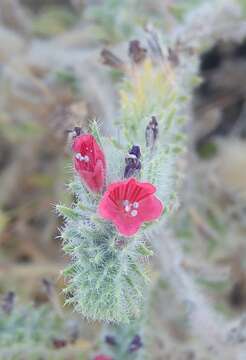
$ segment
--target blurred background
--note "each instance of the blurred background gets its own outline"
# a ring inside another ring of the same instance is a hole
[[[181,207],[173,219],[171,226],[187,256],[186,268],[206,294],[216,311],[229,319],[243,317],[246,305],[246,257],[245,252],[246,214],[246,107],[246,18],[244,1],[219,1],[219,5],[205,0],[141,0],[108,1],[64,0],[0,0],[0,295],[2,305],[0,323],[0,359],[91,359],[98,345],[100,326],[83,321],[68,308],[64,308],[61,293],[63,279],[60,273],[68,259],[62,253],[58,229],[62,224],[54,209],[55,204],[71,202],[70,196],[66,190],[66,184],[71,176],[70,148],[67,131],[77,125],[86,127],[90,119],[99,118],[105,133],[111,133],[113,121],[117,115],[117,87],[122,75],[118,70],[104,67],[100,58],[101,49],[108,47],[120,56],[126,56],[127,42],[138,37],[144,27],[151,23],[160,31],[167,45],[175,44],[177,51],[184,45],[197,59],[197,74],[201,80],[193,89],[188,130],[188,147],[184,168],[184,183],[180,192]],[[216,357],[206,357],[206,347],[193,339],[187,326],[183,307],[176,299],[165,277],[159,276],[153,298],[153,321],[151,327],[153,359],[216,359]],[[33,348],[39,349],[38,355],[33,355]],[[165,311],[167,303],[170,311]],[[11,315],[11,321],[6,318]]]

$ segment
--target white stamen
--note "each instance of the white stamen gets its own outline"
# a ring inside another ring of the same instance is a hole
[[[82,160],[81,157],[82,157],[80,153],[78,153],[75,155],[76,159],[81,161]]]
[[[138,211],[136,210],[132,210],[131,212],[131,216],[135,217],[136,215],[137,217]]]
[[[83,156],[82,157],[81,153],[77,153],[75,156],[76,159],[80,161],[90,162],[89,161],[90,159],[87,155]]]
[[[125,206],[125,211],[128,212],[131,210],[131,207],[128,205]]]
[[[138,202],[134,202],[133,205],[134,208],[137,209],[139,208],[139,203]]]
[[[129,205],[129,201],[127,200],[123,200],[123,205],[124,207],[128,205]]]

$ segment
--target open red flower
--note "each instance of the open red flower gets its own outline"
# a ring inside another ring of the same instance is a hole
[[[100,355],[96,356],[93,360],[113,360],[113,358],[105,355]]]
[[[93,136],[89,134],[81,134],[75,138],[72,147],[74,154],[74,166],[81,178],[86,184],[91,191],[98,192],[103,188],[104,183],[106,166],[104,154]]]
[[[99,214],[104,218],[113,222],[121,234],[127,236],[132,236],[138,231],[142,223],[148,221],[153,221],[161,216],[163,209],[162,203],[154,194],[156,189],[152,184],[140,182],[133,178],[131,178],[124,181],[117,182],[110,185],[104,195],[99,204]]]

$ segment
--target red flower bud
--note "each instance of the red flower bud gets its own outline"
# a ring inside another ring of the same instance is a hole
[[[104,185],[105,176],[106,168],[105,158],[103,152],[93,136],[89,134],[81,134],[75,138],[72,147],[74,154],[74,166],[76,170],[89,189],[94,192],[98,192],[101,191]]]

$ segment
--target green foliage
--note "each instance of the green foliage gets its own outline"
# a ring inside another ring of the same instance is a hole
[[[129,38],[132,34],[134,27],[133,23],[128,17],[132,12],[130,11],[127,16],[125,3],[122,7],[122,3],[116,0],[110,0],[106,2],[103,2],[99,5],[90,6],[87,10],[85,16],[90,20],[94,22],[98,31],[98,36],[102,39],[109,39],[114,42],[114,41],[121,40],[124,38]],[[131,8],[133,7],[128,0],[128,2]]]
[[[150,6],[147,0],[126,0],[122,1],[114,0],[110,0],[106,1],[103,1],[98,4],[88,6],[85,12],[85,18],[94,24],[93,33],[96,35],[97,39],[113,43],[128,39],[136,34],[137,26],[144,27],[150,20],[154,24],[161,23],[163,19],[159,11],[159,2],[154,0],[152,6]]]
[[[212,158],[216,155],[217,151],[217,148],[215,143],[213,142],[207,142],[209,143],[202,144],[198,149],[198,153],[201,158],[205,160],[208,160]]]
[[[50,6],[43,10],[41,14],[37,16],[33,23],[33,30],[34,34],[43,37],[49,37],[57,35],[72,27],[77,22],[78,18],[74,13],[65,7],[57,6]]]
[[[53,341],[64,341],[68,344],[72,339],[71,327],[71,319],[66,316],[64,317],[59,316],[50,306],[46,305],[35,307],[32,305],[16,305],[9,313],[0,308],[0,358],[10,360],[24,359],[37,360],[42,358],[47,360],[62,359],[83,359],[83,355],[81,350],[73,349],[68,346],[61,349],[56,348]]]
[[[35,306],[31,304],[14,304],[4,303],[10,307],[6,309],[3,304],[0,308],[0,359],[13,360],[20,360],[24,359],[37,360],[43,359],[48,360],[64,360],[68,359],[83,360],[87,358],[84,354],[85,349],[81,346],[77,346],[76,340],[80,341],[81,331],[80,323],[76,321],[73,317],[67,314],[59,314],[49,305]]]
[[[20,306],[14,307],[13,311],[9,314],[0,309],[0,348],[11,346],[18,343],[25,344],[32,346],[35,344],[41,344],[44,346],[52,347],[52,339],[64,336],[64,325],[62,319],[53,311],[49,307],[45,306],[35,308],[30,305],[28,306]]]
[[[176,3],[174,3],[170,6],[170,10],[171,12],[179,22],[183,21],[186,17],[193,9],[202,4],[203,0],[184,0]]]
[[[243,16],[246,16],[246,1],[244,0],[238,0],[240,6],[241,6],[243,14]]]
[[[62,70],[58,70],[55,75],[56,77],[56,81],[63,86],[69,86],[74,94],[75,94],[79,92],[79,88],[78,79],[77,79],[75,74],[74,73],[71,69],[60,69]]]

